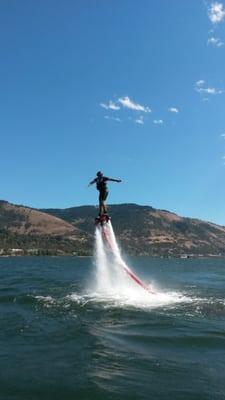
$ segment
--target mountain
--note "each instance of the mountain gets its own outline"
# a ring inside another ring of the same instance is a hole
[[[147,206],[142,206],[134,204],[109,205],[109,211],[117,238],[121,247],[126,253],[136,255],[167,256],[179,256],[190,255],[201,256],[217,255],[225,256],[225,227],[195,219],[182,217],[165,210],[160,210]],[[0,201],[0,254],[48,254],[53,255],[62,254],[89,255],[93,254],[94,232],[94,220],[99,210],[93,206],[85,206],[62,209],[49,209],[37,210],[32,208],[11,204],[5,201]]]
[[[14,249],[10,254],[20,254],[19,250],[21,250],[23,254],[71,254],[87,254],[87,246],[91,245],[90,235],[83,232],[71,224],[61,219],[35,209],[18,205],[13,205],[6,201],[0,200],[0,249],[3,254],[8,254],[10,249]],[[91,255],[91,250],[88,251]]]
[[[177,256],[186,254],[199,255],[225,255],[225,227],[195,219],[181,217],[175,214],[165,210],[159,210],[149,206],[142,206],[134,204],[109,205],[109,212],[112,218],[113,226],[122,249],[129,254],[160,256],[166,256],[170,255]],[[52,209],[42,210],[50,214],[56,216],[71,224],[83,232],[93,235],[94,229],[93,224],[93,220],[96,215],[98,210],[92,206],[83,206],[64,209]]]

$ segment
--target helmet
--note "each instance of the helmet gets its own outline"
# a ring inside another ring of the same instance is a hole
[[[96,174],[98,177],[103,176],[103,173],[100,171],[99,170]]]

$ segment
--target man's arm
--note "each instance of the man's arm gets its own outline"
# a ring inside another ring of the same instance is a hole
[[[119,183],[123,181],[121,179],[107,178],[108,181],[116,182]]]
[[[96,182],[96,178],[94,179],[90,182],[89,182],[88,186],[89,186],[95,183]]]

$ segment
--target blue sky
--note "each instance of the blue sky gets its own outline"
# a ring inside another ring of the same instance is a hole
[[[123,184],[111,183],[109,203],[135,202],[173,211],[183,216],[196,217],[225,225],[225,5],[221,2],[162,0],[121,1],[89,0],[48,0],[37,2],[28,0],[12,1],[2,0],[0,6],[0,70],[1,198],[16,203],[37,207],[64,207],[97,203],[97,193],[93,187],[87,188],[88,182],[94,178],[96,171],[101,170],[108,176],[122,178]]]

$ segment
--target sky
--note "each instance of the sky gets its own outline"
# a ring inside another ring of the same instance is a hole
[[[0,165],[1,177],[0,198],[15,203],[40,208],[62,208],[97,203],[98,194],[94,187],[88,187],[88,182],[94,178],[99,169],[108,177],[123,179],[121,184],[110,183],[109,203],[137,203],[171,211],[183,216],[194,217],[225,225],[225,6],[224,2],[161,0],[48,0],[42,1],[20,0],[1,0],[0,5],[0,123],[1,148]]]

